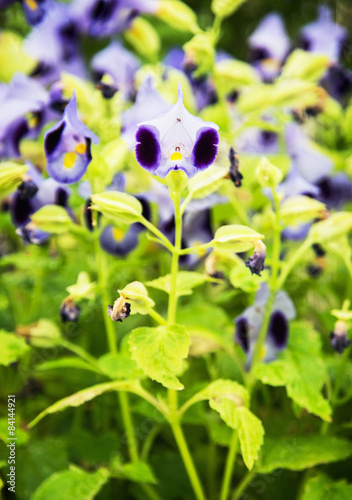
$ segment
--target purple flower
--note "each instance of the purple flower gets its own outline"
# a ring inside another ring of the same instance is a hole
[[[347,39],[347,30],[333,21],[331,11],[327,6],[320,6],[319,11],[318,20],[308,25],[302,29],[300,36],[300,44],[303,49],[312,52],[324,54],[329,58],[331,62],[338,62],[342,48]]]
[[[135,17],[140,13],[151,13],[155,12],[157,5],[156,0],[74,0],[71,7],[72,13],[76,18],[82,31],[93,37],[107,37],[124,30],[128,28]]]
[[[261,357],[264,362],[269,362],[275,360],[279,352],[287,346],[289,333],[289,325],[288,321],[294,319],[296,314],[295,308],[293,302],[284,291],[280,291],[276,295],[265,342],[263,348],[263,353],[261,353]],[[256,342],[257,342],[263,320],[264,312],[269,296],[269,290],[266,284],[262,284],[257,294],[255,304],[245,309],[243,313],[235,319],[235,340],[242,348],[246,354],[247,360],[246,368],[249,368],[253,357]]]
[[[335,208],[336,209],[340,209],[348,202],[352,201],[352,185],[351,181],[347,175],[343,173],[340,173],[333,177],[324,177],[319,180],[316,185],[319,190],[319,194],[316,198],[320,201],[324,203],[329,209]]]
[[[306,181],[313,183],[326,176],[333,170],[333,164],[332,160],[315,148],[313,142],[309,139],[298,125],[294,124],[289,124],[286,128],[285,134],[287,150],[288,153],[295,162],[299,172]]]
[[[219,141],[218,126],[212,122],[206,122],[190,114],[183,105],[183,98],[181,84],[179,84],[177,102],[166,112],[154,119],[140,123],[136,135],[137,144],[135,150],[138,163],[149,172],[163,178],[172,170],[182,170],[190,177],[207,168],[214,162],[217,154]]]
[[[109,225],[105,227],[100,236],[100,244],[103,249],[108,253],[112,255],[119,256],[126,256],[130,252],[137,247],[138,243],[138,236],[140,229],[137,224],[133,224],[125,231],[119,228]]]
[[[266,16],[249,38],[250,55],[250,59],[257,70],[265,81],[270,81],[278,75],[281,66],[290,49],[290,40],[286,33],[284,25],[281,16],[276,13],[271,13]]]
[[[334,65],[329,68],[327,72],[324,76],[321,82],[322,87],[325,88],[329,95],[343,104],[347,104],[352,88],[352,72],[348,69],[338,65]]]
[[[91,153],[91,141],[93,141],[96,145],[99,141],[98,137],[78,119],[76,96],[75,91],[72,97],[65,109],[64,114],[62,119],[45,133],[44,142],[45,151],[47,162],[47,170],[49,175],[58,182],[69,184],[79,181],[85,173],[92,158]]]
[[[266,155],[277,154],[279,150],[279,146],[278,135],[274,132],[264,130],[254,127],[249,127],[241,134],[237,141],[237,148],[238,152],[262,155]]]
[[[116,91],[120,91],[127,99],[133,88],[133,82],[135,73],[140,66],[139,60],[119,43],[112,41],[110,45],[95,55],[92,60],[92,67],[96,81],[100,82],[101,88],[105,97],[112,97]]]
[[[139,123],[145,120],[152,119],[165,112],[170,106],[169,104],[152,85],[152,80],[149,76],[142,84],[139,88],[136,96],[136,100],[135,104],[121,114],[122,124],[122,136],[130,148],[135,147],[136,141],[135,137],[138,126]]]

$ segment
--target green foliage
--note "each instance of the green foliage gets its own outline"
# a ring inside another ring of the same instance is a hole
[[[315,477],[308,480],[305,485],[302,495],[302,500],[319,500],[323,499],[328,500],[350,500],[352,493],[352,485],[348,484],[343,480],[333,482],[330,478],[323,474],[320,474]]]
[[[55,473],[43,482],[35,492],[33,496],[33,500],[44,500],[49,498],[53,499],[68,500],[74,498],[78,500],[92,500],[106,482],[109,476],[107,469],[100,469],[94,473],[90,473],[76,467],[71,467],[71,469]]]
[[[201,285],[206,282],[214,282],[213,279],[201,273],[186,271],[179,271],[177,278],[177,296],[191,295],[193,292],[193,288]],[[160,277],[154,280],[146,282],[146,285],[150,287],[162,290],[169,294],[171,287],[171,276],[170,274]]]
[[[28,345],[25,343],[24,339],[16,337],[15,335],[4,331],[0,331],[0,341],[1,345],[0,354],[0,365],[8,366],[12,363],[18,360],[25,354],[28,349]]]
[[[190,343],[189,336],[184,327],[177,325],[155,327],[153,328],[143,327],[133,330],[129,339],[129,344],[133,359],[137,364],[150,378],[159,382],[166,387],[171,389],[180,390],[184,388],[176,376],[181,372],[183,364],[183,360],[187,357]]]
[[[331,409],[329,404],[322,394],[322,388],[327,379],[326,369],[321,354],[321,342],[317,333],[313,330],[309,324],[301,323],[296,323],[290,324],[290,334],[288,347],[280,355],[278,360],[267,364],[261,364],[256,367],[256,377],[264,383],[274,386],[286,386],[288,396],[292,398],[295,403],[310,412],[318,416],[324,420],[329,421],[331,417]]]
[[[298,471],[313,467],[320,464],[324,464],[338,461],[346,459],[352,455],[352,451],[350,443],[346,440],[331,436],[321,435],[312,435],[308,436],[300,436],[289,438],[273,439],[268,437],[265,440],[261,458],[257,468],[260,473],[268,474],[277,469],[288,469]]]

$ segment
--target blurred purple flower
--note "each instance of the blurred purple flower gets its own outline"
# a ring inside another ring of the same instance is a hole
[[[302,29],[300,35],[300,46],[306,51],[324,54],[328,57],[331,62],[337,63],[339,59],[342,47],[347,42],[347,30],[333,21],[331,10],[326,6],[320,6],[319,9],[318,19],[312,23],[309,24]]]
[[[296,315],[294,304],[288,295],[283,291],[279,291],[275,298],[272,312],[266,338],[261,356],[262,361],[267,362],[273,361],[282,350],[287,346],[289,333],[289,325],[288,321],[294,319]],[[235,340],[242,348],[246,354],[247,361],[246,366],[248,370],[252,361],[256,343],[258,339],[263,319],[265,308],[266,308],[270,293],[266,284],[262,284],[256,296],[254,305],[246,308],[244,312],[235,319]]]
[[[281,66],[290,49],[290,41],[285,29],[283,21],[280,15],[276,13],[271,13],[266,16],[249,38],[249,43],[250,51],[249,58],[264,81],[272,81],[278,74]]]
[[[139,59],[117,42],[111,42],[106,48],[96,54],[92,60],[92,68],[94,73],[94,77],[97,82],[101,82],[101,88],[105,97],[112,97],[116,91],[120,91],[127,99],[133,91],[134,76],[140,65]]]
[[[112,255],[119,256],[125,256],[135,248],[138,244],[138,236],[140,229],[136,224],[132,224],[127,230],[126,232],[119,228],[111,225],[106,226],[102,232],[100,236],[100,244],[103,249],[108,253]]]
[[[219,140],[218,127],[214,122],[206,122],[190,114],[184,106],[181,86],[179,83],[177,102],[166,112],[154,119],[140,123],[136,135],[136,157],[139,164],[152,174],[163,178],[172,170],[182,170],[190,177],[207,168],[214,162],[217,154]]]
[[[71,6],[71,10],[72,14],[76,19],[79,24],[82,31],[93,37],[107,37],[124,30],[128,28],[135,17],[141,13],[155,13],[157,6],[157,0],[74,0]]]
[[[44,145],[47,162],[47,171],[50,176],[57,181],[62,183],[69,184],[79,181],[84,174],[92,158],[91,153],[91,141],[93,141],[96,145],[99,141],[98,137],[87,127],[82,123],[78,117],[76,96],[75,91],[72,97],[65,109],[63,118],[46,132],[44,138]]]
[[[260,155],[264,155],[277,154],[279,150],[279,146],[278,135],[274,132],[269,131],[260,129],[255,127],[249,127],[241,134],[237,140],[236,145],[236,150],[241,153],[255,154]]]

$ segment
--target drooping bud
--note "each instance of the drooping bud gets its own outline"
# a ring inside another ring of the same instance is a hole
[[[337,353],[342,354],[347,347],[351,344],[351,340],[347,338],[347,325],[346,321],[342,320],[338,320],[335,324],[334,330],[330,334],[330,343],[332,347]]]
[[[236,153],[232,147],[231,146],[229,153],[230,167],[229,172],[229,176],[231,180],[236,187],[241,187],[242,183],[243,176],[239,171],[239,161],[237,153]]]
[[[256,172],[256,177],[260,185],[264,188],[274,188],[282,181],[283,175],[281,171],[269,161],[266,157],[262,157],[256,169],[255,174]]]
[[[254,251],[253,255],[249,257],[248,261],[246,261],[246,265],[250,270],[252,274],[257,274],[259,277],[264,269],[266,254],[266,247],[264,243],[259,239],[254,242]]]
[[[76,322],[78,319],[80,312],[80,306],[76,305],[71,296],[68,296],[68,297],[64,299],[60,307],[60,316],[62,323],[69,322]]]
[[[121,322],[125,319],[130,315],[131,307],[130,303],[126,302],[126,298],[122,295],[115,301],[113,306],[109,305],[108,308],[107,313],[113,321],[117,321]]]

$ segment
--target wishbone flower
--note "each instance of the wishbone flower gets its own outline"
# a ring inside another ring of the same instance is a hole
[[[137,144],[135,150],[138,163],[149,172],[163,178],[172,170],[183,170],[188,177],[193,177],[196,173],[209,167],[215,160],[217,154],[219,141],[218,126],[212,122],[205,121],[189,113],[184,106],[182,88],[179,82],[177,102],[167,111],[154,119],[140,123],[136,133]]]

